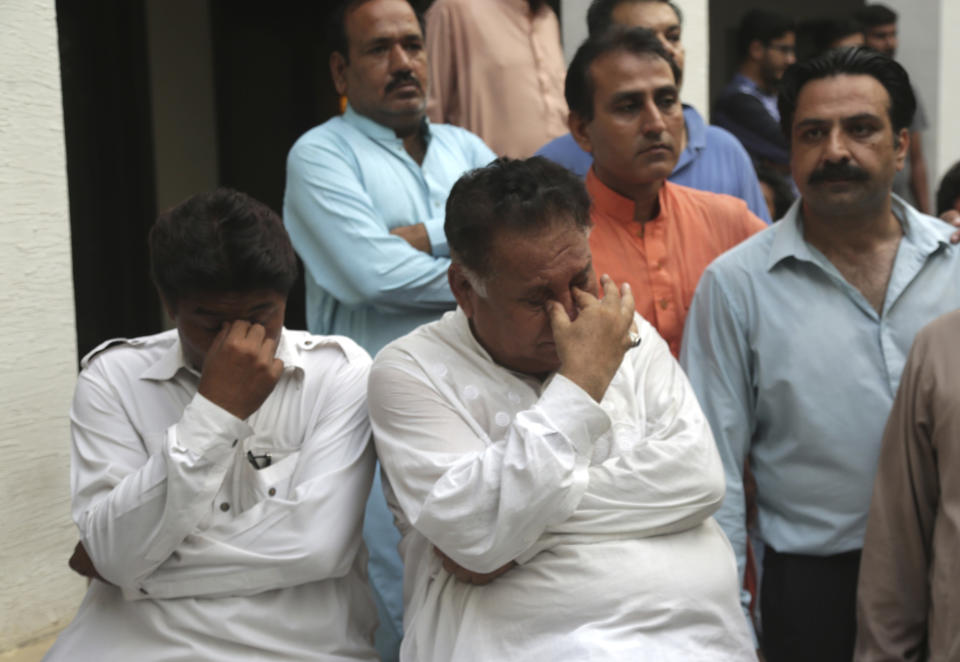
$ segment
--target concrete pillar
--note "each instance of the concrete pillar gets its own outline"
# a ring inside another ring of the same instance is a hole
[[[78,536],[69,514],[69,409],[76,376],[76,338],[72,282],[70,232],[57,31],[54,3],[41,0],[8,0],[0,5],[0,237],[0,314],[2,333],[0,344],[0,494],[0,569],[0,652],[13,649],[55,631],[72,617],[85,589],[85,581],[69,571],[66,564]]]
[[[940,178],[950,165],[960,159],[960,124],[955,121],[957,110],[960,106],[960,77],[956,68],[957,45],[960,41],[960,0],[883,0],[883,3],[895,10],[899,15],[898,23],[899,43],[897,58],[907,70],[923,102],[929,125],[924,137],[924,144],[931,198],[934,194]]]

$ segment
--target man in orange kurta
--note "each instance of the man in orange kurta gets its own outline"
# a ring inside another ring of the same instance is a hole
[[[695,190],[666,182],[682,149],[684,123],[677,85],[679,69],[653,33],[640,27],[628,30],[617,29],[591,38],[580,47],[567,73],[566,98],[571,111],[569,123],[572,134],[582,148],[592,153],[594,161],[585,183],[593,199],[593,230],[589,239],[597,274],[607,273],[617,282],[631,283],[638,312],[656,328],[677,357],[686,314],[701,274],[714,258],[763,228],[765,223],[749,211],[745,203],[738,198]]]

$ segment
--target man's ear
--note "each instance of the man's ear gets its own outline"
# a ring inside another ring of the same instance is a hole
[[[894,140],[895,160],[897,172],[901,170],[905,167],[906,158],[909,153],[911,142],[911,134],[908,128],[903,128],[894,134]]]
[[[755,61],[759,61],[763,59],[766,46],[758,39],[751,41],[748,48],[748,58]]]
[[[348,65],[347,61],[343,54],[336,52],[331,53],[329,62],[331,74],[337,93],[341,96],[347,96],[347,84],[345,71]]]
[[[448,268],[448,282],[455,299],[466,315],[468,319],[472,317],[476,308],[476,302],[478,294],[464,272],[460,264],[453,261]]]
[[[589,137],[587,128],[591,121],[586,120],[579,114],[571,110],[568,115],[568,125],[571,134],[578,145],[585,151],[592,154],[592,144]]]
[[[160,299],[163,307],[167,315],[172,321],[176,322],[177,316],[177,306],[173,305],[166,297],[161,294]]]

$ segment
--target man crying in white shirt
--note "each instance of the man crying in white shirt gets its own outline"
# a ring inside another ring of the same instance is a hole
[[[445,229],[453,257],[448,277],[459,309],[390,344],[376,357],[370,377],[369,404],[377,450],[386,475],[384,487],[403,539],[405,618],[401,660],[423,662],[519,661],[752,660],[756,657],[739,608],[737,571],[730,545],[711,516],[722,500],[725,480],[709,426],[681,369],[656,331],[635,313],[630,288],[594,274],[589,248],[590,202],[581,181],[556,164],[535,157],[524,161],[503,159],[466,175],[455,185],[448,200]]]
[[[152,277],[176,329],[146,337],[108,341],[84,357],[71,412],[73,516],[81,535],[70,566],[91,580],[79,612],[48,654],[46,660],[97,661],[377,660],[371,641],[377,618],[365,573],[366,554],[361,538],[362,514],[375,463],[365,400],[370,357],[347,338],[284,330],[285,299],[298,273],[295,254],[278,215],[242,193],[221,189],[193,197],[159,216],[149,237]]]

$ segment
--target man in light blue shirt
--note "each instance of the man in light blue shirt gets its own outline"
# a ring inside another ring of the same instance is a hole
[[[685,145],[669,178],[671,182],[705,191],[728,194],[743,199],[753,213],[768,223],[772,220],[748,154],[733,135],[721,128],[706,125],[699,113],[692,106],[684,105]],[[682,73],[684,65],[684,49],[681,42],[682,14],[674,3],[663,0],[594,0],[588,12],[588,25],[591,36],[604,31],[614,25],[648,28],[655,33]],[[544,145],[537,153],[563,166],[584,178],[593,162],[591,154],[582,149],[569,133]]]
[[[742,574],[745,560],[746,534],[742,472],[747,457],[756,479],[760,535],[767,546],[761,595],[764,651],[768,662],[787,660],[849,661],[853,655],[857,569],[882,433],[914,335],[927,321],[960,306],[960,250],[949,242],[951,227],[912,208],[891,193],[894,173],[902,166],[909,147],[909,126],[915,103],[906,72],[892,60],[864,49],[832,52],[790,68],[785,76],[780,103],[783,127],[791,142],[791,170],[803,196],[782,220],[718,258],[701,277],[687,320],[680,358],[711,424],[727,473],[727,495],[717,517],[732,542]]]
[[[331,20],[333,51],[330,62],[332,76],[339,93],[350,100],[344,114],[308,131],[295,143],[288,156],[283,220],[305,267],[307,326],[314,332],[352,337],[372,355],[388,342],[456,307],[447,279],[449,255],[443,231],[445,201],[454,182],[466,171],[485,165],[496,157],[477,136],[457,127],[430,124],[425,115],[428,70],[421,23],[407,0],[344,0]],[[402,569],[396,546],[400,540],[384,500],[378,473],[367,506],[363,535],[370,552],[370,577],[381,618],[376,647],[385,662],[396,659],[402,628]]]

